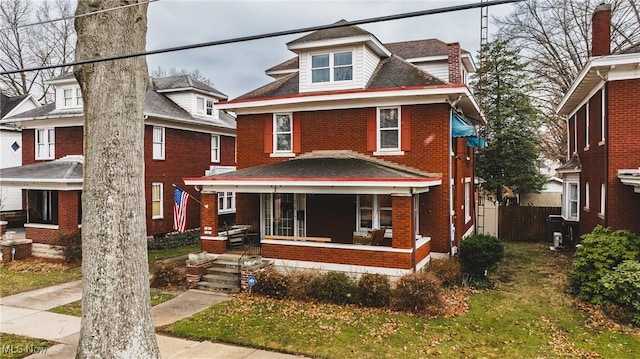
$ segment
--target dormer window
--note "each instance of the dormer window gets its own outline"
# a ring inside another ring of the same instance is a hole
[[[81,92],[80,87],[72,87],[63,89],[63,95],[64,107],[79,107],[83,104],[82,100],[82,96]]]
[[[312,55],[311,58],[312,83],[334,82],[341,81],[349,81],[353,79],[353,72],[352,51],[344,52]]]
[[[202,97],[197,97],[197,114],[209,116],[213,116],[213,110],[214,106],[213,104],[213,100]]]

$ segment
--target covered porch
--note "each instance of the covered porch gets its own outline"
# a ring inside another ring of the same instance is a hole
[[[199,187],[202,194],[202,250],[214,253],[224,253],[229,246],[225,232],[217,232],[217,192],[237,191],[237,221],[249,225],[258,232],[263,257],[274,260],[277,266],[341,271],[357,273],[381,273],[398,277],[423,267],[430,259],[430,238],[420,233],[420,208],[427,206],[429,188],[442,184],[441,174],[432,174],[348,151],[323,151],[306,154],[283,162],[244,169],[222,175],[197,178],[185,178],[185,184]]]

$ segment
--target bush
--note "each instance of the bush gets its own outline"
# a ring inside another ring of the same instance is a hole
[[[200,242],[200,230],[193,230],[188,232],[167,234],[167,235],[157,237],[147,242],[147,248],[149,251],[154,250],[161,250],[182,247],[190,245],[197,244]]]
[[[464,271],[473,275],[484,276],[486,270],[492,269],[497,263],[501,261],[504,256],[504,246],[500,240],[494,236],[481,234],[474,234],[463,239],[460,245],[460,252],[459,257]]]
[[[264,271],[256,274],[256,284],[252,287],[252,292],[258,294],[271,298],[278,299],[282,299],[287,298],[289,282],[287,276],[284,275],[276,271],[270,270],[272,271]]]
[[[179,288],[184,286],[185,282],[185,276],[179,271],[178,266],[174,263],[165,264],[163,263],[158,263],[154,268],[152,273],[153,275],[151,281],[151,287],[158,288]]]
[[[361,306],[368,307],[386,307],[390,305],[391,295],[391,287],[389,279],[387,276],[380,274],[363,274],[359,280],[357,286],[357,301]]]
[[[81,230],[75,230],[77,231],[62,233],[59,237],[57,242],[58,244],[57,249],[61,250],[65,260],[68,263],[74,263],[81,262],[82,258],[82,241]]]
[[[638,260],[640,255],[640,238],[628,231],[620,230],[613,232],[607,228],[597,226],[592,232],[582,236],[581,246],[577,249],[570,276],[570,288],[571,292],[578,295],[581,299],[589,301],[595,304],[611,304],[605,295],[606,291],[601,280],[605,276],[610,273],[625,260]]]
[[[604,290],[603,295],[606,301],[625,308],[629,317],[636,325],[640,325],[640,262],[633,260],[627,260],[618,265],[613,271],[606,274],[599,281]]]
[[[392,294],[393,307],[395,310],[402,311],[419,315],[437,315],[441,313],[443,309],[442,289],[440,280],[432,273],[426,272],[419,272],[401,277],[397,282]]]
[[[424,269],[427,272],[433,273],[445,286],[450,286],[455,285],[461,283],[463,276],[462,266],[460,262],[456,258],[452,257],[445,258],[432,260],[429,263]]]
[[[309,271],[300,270],[287,273],[288,279],[289,279],[288,296],[289,298],[297,300],[304,301],[311,299],[312,297],[313,282],[317,275]]]
[[[351,304],[354,300],[354,294],[356,291],[356,287],[354,282],[346,273],[340,272],[328,272],[315,278],[312,283],[311,290],[311,297],[319,301],[324,302],[338,304]]]

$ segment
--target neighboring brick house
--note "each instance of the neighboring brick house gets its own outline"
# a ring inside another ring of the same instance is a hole
[[[185,175],[197,176],[235,170],[235,117],[217,108],[219,100],[226,100],[227,96],[213,88],[187,75],[176,76],[151,79],[144,103],[145,125],[144,143],[147,232],[149,236],[165,234],[173,231],[173,216],[174,184],[180,186]],[[80,226],[81,194],[83,178],[83,112],[80,88],[73,74],[67,74],[48,81],[56,88],[56,102],[5,119],[2,123],[16,123],[22,127],[23,166],[3,170],[0,179],[0,185],[17,187],[24,190],[24,201],[28,211],[28,220],[25,226],[25,237],[41,244],[54,244],[60,232],[75,230]],[[187,228],[198,228],[200,223],[200,213],[198,203],[192,200],[188,205]],[[234,194],[224,193],[221,197],[229,196],[230,201],[222,201],[221,213],[234,214]],[[192,187],[188,192],[197,200],[200,196]]]
[[[597,225],[618,229],[626,229],[640,234],[640,140],[640,126],[636,123],[640,109],[640,43],[615,53],[610,52],[611,5],[601,4],[595,9],[592,19],[592,56],[558,106],[557,113],[566,119],[568,133],[567,162],[556,170],[564,179],[562,211],[563,219],[568,226],[572,240],[577,241],[580,235],[590,232]]]
[[[372,34],[354,25],[317,31],[288,43],[288,48],[298,56],[265,71],[276,80],[229,102],[221,102],[219,107],[236,112],[238,117],[238,171],[220,175],[185,179],[186,184],[201,187],[203,203],[214,204],[217,192],[237,190],[237,222],[251,225],[260,234],[263,257],[276,259],[276,265],[344,271],[358,273],[371,272],[400,275],[420,269],[435,255],[445,256],[455,252],[462,238],[474,231],[473,149],[467,145],[475,139],[475,125],[484,124],[484,117],[465,82],[467,73],[475,71],[469,52],[461,51],[458,43],[447,44],[435,39],[383,44]],[[203,233],[202,248],[220,254],[226,247],[224,233]],[[368,232],[382,227],[386,229],[382,245],[364,245]],[[202,215],[202,228],[217,228],[215,206],[209,206]]]

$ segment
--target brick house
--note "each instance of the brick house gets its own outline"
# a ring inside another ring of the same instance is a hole
[[[187,75],[159,78],[152,78],[145,99],[145,133],[144,137],[147,232],[149,236],[161,235],[173,231],[173,212],[174,184],[180,186],[184,175],[198,176],[235,170],[235,117],[217,108],[217,103],[228,98],[223,93]],[[56,102],[7,118],[1,122],[19,124],[22,129],[22,166],[2,170],[0,185],[21,188],[28,217],[25,227],[25,237],[34,241],[34,252],[50,250],[46,245],[55,244],[60,233],[76,230],[79,226],[81,217],[81,197],[83,178],[83,112],[80,88],[72,73],[49,80],[56,90]],[[198,228],[200,223],[200,212],[196,201],[191,201],[188,205],[187,228]],[[220,215],[234,215],[234,193],[221,193]],[[189,190],[183,187],[197,200],[200,196],[193,188]]]
[[[355,273],[374,272],[397,276],[420,269],[435,255],[445,256],[455,252],[462,238],[474,231],[473,147],[475,126],[485,123],[484,117],[466,83],[467,74],[475,70],[469,53],[461,50],[458,43],[447,44],[435,39],[383,44],[372,34],[356,26],[346,26],[343,20],[336,24],[345,26],[317,31],[288,43],[287,47],[297,56],[265,71],[275,81],[228,102],[221,102],[219,107],[237,112],[238,159],[236,171],[214,176],[185,178],[185,184],[201,187],[203,205],[202,228],[217,228],[215,208],[216,192],[237,191],[237,221],[249,225],[259,233],[263,257],[275,260],[276,266],[338,270]],[[209,252],[222,253],[226,247],[224,233],[203,232],[202,247]],[[383,229],[385,238],[373,244],[368,237],[371,232]]]
[[[611,6],[607,4],[601,4],[595,9],[592,19],[592,55],[588,62],[571,86],[555,111],[566,120],[568,133],[567,162],[555,171],[564,178],[562,208],[562,216],[569,229],[569,234],[575,242],[582,235],[590,232],[597,224],[614,229],[626,229],[640,234],[640,135],[640,128],[636,122],[640,106],[640,43],[612,54],[610,50]]]

